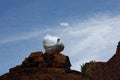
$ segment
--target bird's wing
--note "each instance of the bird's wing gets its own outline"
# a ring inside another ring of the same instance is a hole
[[[51,44],[46,41],[43,41],[43,46],[48,47],[53,46]]]
[[[46,51],[48,51],[52,49],[54,47],[46,41],[43,41],[43,46]]]

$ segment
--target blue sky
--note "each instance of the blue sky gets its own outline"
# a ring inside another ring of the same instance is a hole
[[[48,35],[52,37],[61,37],[65,45],[65,49],[62,53],[69,56],[72,64],[72,69],[80,70],[80,66],[81,64],[92,60],[101,61],[107,61],[115,52],[116,46],[118,42],[120,39],[120,32],[119,34],[120,28],[120,0],[0,0],[0,75],[1,75],[9,71],[9,68],[15,67],[17,65],[21,64],[25,57],[28,57],[31,52],[40,51],[44,51],[42,47],[42,42],[45,36]]]

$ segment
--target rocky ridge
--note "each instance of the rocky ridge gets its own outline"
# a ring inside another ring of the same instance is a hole
[[[40,52],[34,52],[29,55],[29,57],[25,58],[25,59],[22,63],[22,64],[10,69],[9,72],[1,76],[0,75],[0,80],[120,80],[120,47],[120,43],[119,41],[116,52],[111,59],[110,59],[106,62],[96,62],[93,64],[87,63],[85,64],[85,68],[87,73],[82,73],[78,71],[72,70],[70,69],[71,65],[70,61],[68,56],[66,56],[59,52],[53,52],[55,53],[49,52],[44,52],[46,53]]]
[[[64,55],[60,53],[52,53],[52,54],[48,52],[43,53],[41,52],[35,52],[31,53],[29,57],[25,58],[25,59],[22,63],[22,64],[10,69],[9,71],[10,72],[5,74],[1,76],[0,75],[0,80],[90,80],[90,76],[89,78],[88,76],[81,73],[77,71],[73,70],[70,69],[71,65],[69,58],[69,57]]]
[[[89,72],[88,75],[92,77],[93,80],[120,80],[120,42],[119,42],[117,47],[116,52],[107,62],[96,62]],[[85,64],[86,70],[90,69],[90,64],[88,63]]]

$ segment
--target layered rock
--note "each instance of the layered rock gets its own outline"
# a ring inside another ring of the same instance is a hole
[[[120,80],[120,42],[119,42],[117,47],[116,52],[110,60],[108,60],[108,63],[107,61],[105,68],[104,66],[104,70],[101,75],[102,76],[101,79],[104,80]]]
[[[22,64],[10,69],[9,72],[10,73],[5,74],[0,77],[0,80],[90,80],[90,78],[89,77],[85,75],[80,73],[81,72],[75,71],[70,69],[71,65],[69,58],[69,57],[64,55],[60,53],[55,53],[51,54],[46,52],[46,53],[43,54],[42,52],[33,52],[35,53],[31,53],[29,57],[25,58],[25,59],[22,63]]]
[[[106,62],[96,62],[94,66],[94,68],[93,66],[91,70],[90,73],[87,74],[92,77],[93,80],[120,80],[120,42],[119,42],[117,47],[115,55],[113,55],[111,59],[110,59]],[[91,68],[88,66],[91,64],[87,63],[85,64],[87,65],[85,65],[87,69]]]

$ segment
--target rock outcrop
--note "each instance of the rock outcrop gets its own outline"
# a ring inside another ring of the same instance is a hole
[[[25,58],[25,59],[22,63],[22,64],[10,69],[9,72],[1,76],[0,75],[0,80],[120,80],[120,43],[119,41],[116,52],[111,59],[106,62],[97,62],[90,64],[92,63],[86,63],[84,67],[86,71],[86,73],[82,73],[78,71],[72,70],[70,69],[71,65],[70,61],[68,56],[66,56],[59,52],[44,52],[46,53],[38,52],[34,52],[29,55],[29,57]]]
[[[60,53],[55,53],[51,54],[46,52],[46,53],[43,54],[42,52],[34,52],[32,53],[31,53],[29,57],[25,58],[25,59],[22,63],[22,64],[10,69],[9,71],[10,72],[5,74],[0,77],[0,80],[90,80],[90,77],[89,77],[85,75],[80,73],[81,72],[75,71],[70,69],[71,65],[69,58],[69,57],[64,55]]]
[[[92,77],[93,80],[120,80],[120,43],[119,41],[115,55],[113,55],[113,57],[106,62],[96,62],[94,66],[93,68],[92,66],[90,73],[87,74]],[[88,70],[90,67],[89,68],[90,64],[88,63],[85,64],[85,65]]]

